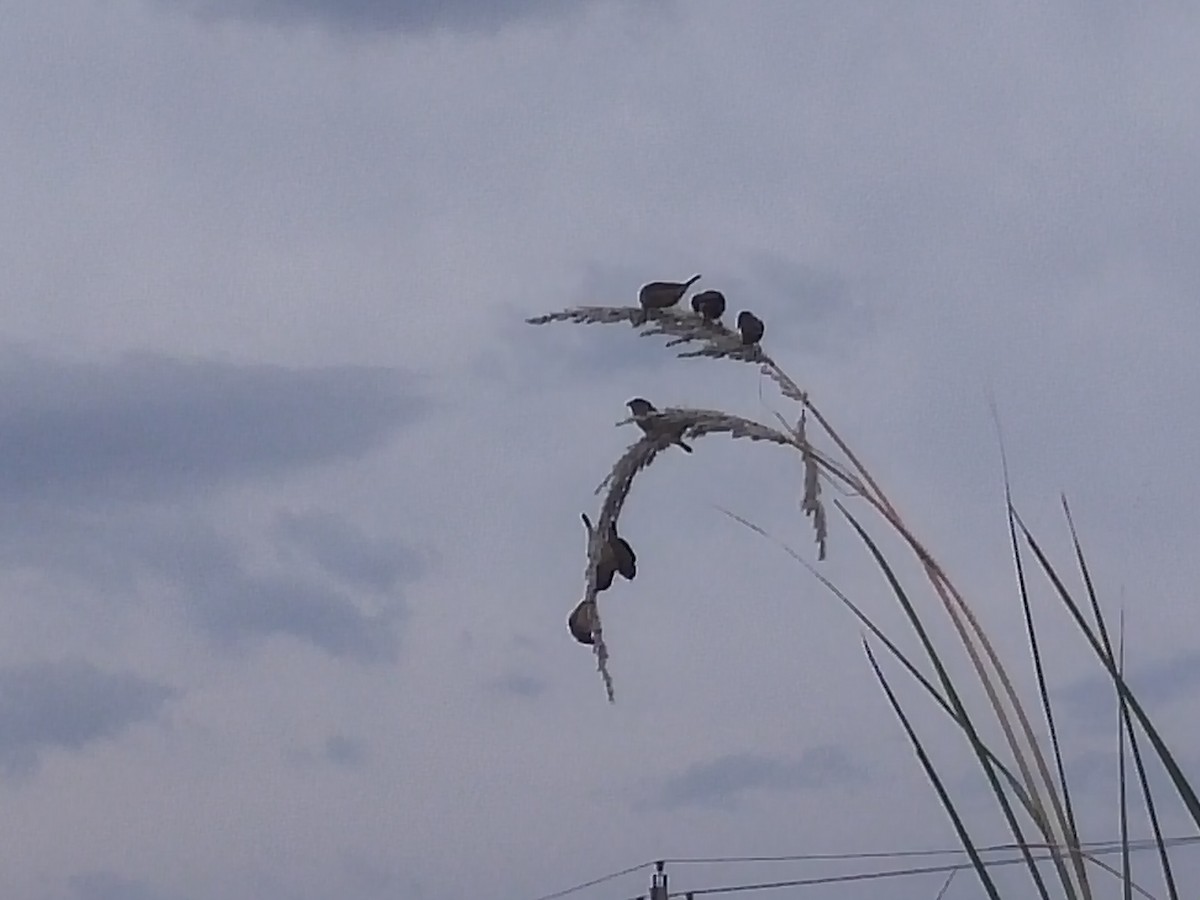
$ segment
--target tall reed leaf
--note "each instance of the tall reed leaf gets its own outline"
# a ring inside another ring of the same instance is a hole
[[[864,638],[863,646],[869,661],[892,707],[902,724],[926,773],[951,819],[957,834],[984,888],[992,900],[1000,900],[1000,896],[993,881],[941,779],[876,660],[868,644]]]

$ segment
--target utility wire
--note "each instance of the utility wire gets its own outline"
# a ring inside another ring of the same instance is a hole
[[[703,888],[672,892],[668,897],[679,898],[711,894],[724,894],[791,887],[810,886],[874,880],[924,874],[944,874],[973,869],[975,864],[969,862],[924,866],[788,880]],[[982,862],[985,867],[1012,865],[1025,862],[1025,856],[988,860]],[[1109,842],[1100,848],[1089,851],[1094,855],[1108,855],[1122,851],[1120,842]],[[1163,842],[1165,846],[1175,846],[1200,842],[1200,835],[1167,839]],[[1157,845],[1152,839],[1130,843],[1129,850],[1133,852],[1151,849]],[[1053,858],[1048,854],[1034,857],[1035,861],[1046,861]]]
[[[661,859],[664,864],[680,865],[695,864],[827,861],[856,861],[929,857],[962,854],[966,852],[961,848],[922,850],[802,854],[770,856],[682,857]],[[801,886],[922,874],[941,873],[946,874],[973,868],[971,863],[950,863],[942,865],[845,874],[800,880],[775,882],[731,887],[707,888],[683,892],[671,892],[670,897],[681,897],[689,894],[724,893],[792,886]],[[554,900],[654,866],[656,860],[646,861],[539,897],[534,900]],[[1119,840],[1080,842],[1080,848],[1095,855],[1108,855],[1119,851],[1122,845]],[[1200,835],[1165,838],[1162,844],[1167,848],[1200,843]],[[1158,845],[1153,838],[1128,842],[1131,852],[1150,849]],[[978,852],[989,853],[1017,850],[1017,845],[1009,843],[981,847]],[[1066,845],[1027,844],[1030,849],[1070,852]],[[984,865],[1007,865],[1024,860],[1020,858],[985,860]],[[1035,858],[1039,861],[1051,859],[1049,854]]]
[[[825,861],[914,858],[966,854],[965,849],[955,848],[920,850],[799,854],[784,855],[663,858],[664,863],[672,865],[750,863],[805,861]],[[1082,842],[1078,845],[1082,850],[1108,852],[1108,848],[1121,847],[1119,840]],[[1017,844],[1008,843],[986,846],[977,848],[979,853],[993,853],[1020,849]],[[1070,852],[1071,848],[1066,845],[1054,845],[1042,843],[1026,843],[1027,848],[1034,850],[1057,850],[1064,853]],[[1200,842],[1200,836],[1168,838],[1163,842],[1168,846]],[[1131,847],[1156,846],[1153,838],[1148,838],[1129,842]]]
[[[655,863],[651,861],[646,861],[619,871],[608,874],[573,886],[562,890],[540,896],[534,900],[555,900],[568,895],[638,871],[650,867]]]
[[[974,868],[972,862],[950,864],[854,873],[830,876],[693,889],[693,890],[673,892],[669,895],[672,899],[700,895],[744,892],[791,887],[825,885],[837,883],[866,881],[924,874],[944,874]],[[985,866],[999,866],[1023,862],[1025,857],[1011,857],[985,862]],[[1033,857],[1037,860],[1051,858],[1050,857]]]

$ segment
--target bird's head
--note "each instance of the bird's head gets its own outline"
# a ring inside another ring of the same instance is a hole
[[[653,411],[654,409],[653,405],[643,398],[637,396],[626,403],[632,415],[637,416],[644,415]]]

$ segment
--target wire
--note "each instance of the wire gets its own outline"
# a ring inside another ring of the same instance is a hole
[[[954,848],[919,850],[828,853],[752,856],[694,857],[664,858],[664,863],[676,865],[780,862],[858,860],[915,858],[966,854],[965,849]],[[1120,842],[1116,840],[1081,842],[1079,846],[1084,850],[1109,852],[1107,848],[1120,847]],[[1002,852],[1020,849],[1016,844],[1009,843],[986,846],[977,848],[980,853]],[[1071,849],[1065,845],[1058,845],[1027,843],[1026,847],[1033,850],[1057,850],[1066,853]],[[1168,838],[1163,842],[1168,846],[1200,841],[1200,836]],[[1156,846],[1152,837],[1130,842],[1130,847]]]
[[[669,897],[684,897],[709,894],[720,894],[793,887],[864,881],[924,874],[945,874],[975,868],[971,862],[949,864],[846,874],[780,881],[704,888],[672,892]],[[1090,851],[1093,855],[1107,855],[1118,852],[1123,848],[1119,842],[1107,842]],[[1010,865],[1025,862],[1024,856],[983,861],[985,867]],[[1164,840],[1164,846],[1175,846],[1200,842],[1200,836],[1173,838]],[[1157,844],[1151,839],[1129,843],[1130,852],[1134,852],[1153,848]],[[1053,857],[1048,854],[1034,857],[1035,861],[1046,861]]]
[[[703,888],[670,893],[670,897],[686,897],[696,895],[734,893],[788,887],[809,886],[873,880],[923,874],[944,874],[960,870],[973,868],[973,864],[968,862],[936,866],[914,867],[865,873],[853,873],[840,875],[738,885]],[[990,861],[984,865],[997,866],[1023,862],[1024,857],[1015,857]]]
[[[895,859],[965,854],[962,848],[946,849],[753,856],[697,857],[662,858],[664,864],[683,865],[688,864],[743,863]],[[688,894],[728,893],[784,887],[812,885],[937,873],[949,874],[973,868],[971,863],[950,863],[941,865],[887,870],[727,887],[705,888],[682,892],[672,892],[669,897],[682,897]],[[534,900],[554,900],[654,866],[656,861],[650,860],[539,897]],[[1108,855],[1120,851],[1122,844],[1116,840],[1081,842],[1080,847],[1093,855]],[[1200,835],[1165,838],[1162,845],[1167,848],[1200,843]],[[1155,839],[1147,838],[1129,842],[1130,852],[1136,852],[1157,847]],[[1009,843],[978,847],[980,853],[990,853],[1017,850],[1017,845]],[[1023,857],[983,861],[985,865],[1006,865],[1023,861]],[[1060,845],[1056,848],[1046,844],[1026,844],[1032,850],[1057,849],[1061,852],[1069,852],[1069,848]],[[1034,858],[1039,861],[1050,859],[1050,854]]]
[[[581,890],[601,884],[619,877],[631,874],[654,865],[653,861],[646,861],[619,871],[615,872],[581,883],[565,889],[543,895],[534,900],[555,900]]]

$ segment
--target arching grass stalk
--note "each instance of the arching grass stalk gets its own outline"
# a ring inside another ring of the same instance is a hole
[[[1137,721],[1170,775],[1185,806],[1200,826],[1200,803],[1117,669],[1087,570],[1071,523],[1077,557],[1103,642],[1097,638],[1013,507],[1005,462],[1005,499],[1019,592],[1043,716],[1049,729],[1054,774],[1007,668],[961,591],[904,520],[871,472],[803,389],[757,344],[744,344],[738,332],[677,309],[655,310],[649,317],[638,307],[577,307],[527,320],[532,324],[571,322],[586,324],[630,324],[643,335],[665,335],[679,357],[724,359],[753,364],[777,385],[783,397],[800,405],[794,426],[779,413],[778,429],[718,410],[671,407],[656,414],[662,434],[648,433],[629,446],[597,489],[602,498],[597,524],[589,541],[582,606],[587,605],[597,663],[610,701],[615,697],[597,601],[596,572],[609,523],[616,523],[636,476],[656,460],[673,439],[718,435],[776,444],[798,451],[805,473],[801,509],[811,522],[820,560],[824,558],[829,526],[821,491],[821,481],[828,481],[867,505],[907,545],[954,628],[1004,738],[1012,765],[1006,765],[984,742],[923,621],[876,542],[845,503],[835,504],[887,580],[935,671],[940,690],[855,605],[807,563],[803,563],[852,610],[963,730],[993,791],[1040,896],[1050,898],[1008,796],[1015,798],[1049,848],[1062,897],[1092,900],[1085,862],[1100,863],[1082,849],[1045,675],[1025,577],[1019,532],[1114,680],[1144,796],[1153,825],[1170,896],[1176,897],[1168,859],[1131,722]],[[829,442],[832,450],[821,450],[810,437],[810,422],[819,427],[818,442]],[[1141,894],[1126,872],[1125,884]],[[947,807],[958,828],[960,823],[951,805]],[[897,709],[907,729],[909,720]],[[890,700],[895,697],[883,679]]]

